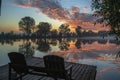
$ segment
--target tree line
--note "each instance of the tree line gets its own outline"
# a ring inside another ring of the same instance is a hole
[[[83,32],[81,26],[77,26],[75,29],[75,32],[71,32],[70,28],[68,24],[61,24],[58,29],[52,29],[52,25],[50,23],[46,22],[41,22],[37,25],[35,25],[35,21],[32,17],[26,16],[28,17],[21,18],[21,19],[18,24],[19,26],[19,30],[23,32],[22,34],[16,34],[12,31],[7,33],[3,32],[0,33],[0,39],[9,39],[7,38],[12,39],[24,39],[28,38],[26,39],[31,38],[64,38],[73,37],[77,37],[92,36],[107,36],[109,32],[105,31],[100,31],[97,33],[93,32],[92,30],[88,30],[87,32],[87,30],[83,30]]]

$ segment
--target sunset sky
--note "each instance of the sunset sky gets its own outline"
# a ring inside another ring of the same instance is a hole
[[[41,22],[48,22],[52,24],[53,28],[57,29],[60,25],[64,23],[68,23],[73,30],[77,25],[81,26],[84,29],[88,30],[88,29],[96,31],[103,30],[107,29],[105,28],[107,27],[101,27],[100,23],[95,26],[94,27],[94,23],[96,19],[93,15],[92,17],[93,11],[91,9],[91,0],[2,0],[2,4],[0,20],[0,32],[5,31],[3,32],[16,31],[18,32],[19,30],[18,21],[19,23],[20,19],[26,16],[29,16],[35,19],[36,25],[38,25],[40,21]]]

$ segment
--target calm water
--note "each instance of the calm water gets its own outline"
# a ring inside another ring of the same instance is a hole
[[[9,52],[14,51],[18,51],[22,53],[27,57],[33,56],[34,57],[43,57],[44,55],[51,54],[58,55],[64,57],[65,60],[68,61],[85,64],[88,64],[97,66],[97,75],[96,80],[120,80],[120,42],[117,42],[113,40],[101,39],[62,39],[58,40],[54,39],[48,39],[46,40],[43,39],[39,40],[11,40],[3,41],[5,40],[0,40],[0,66],[7,64],[9,61],[7,54]]]

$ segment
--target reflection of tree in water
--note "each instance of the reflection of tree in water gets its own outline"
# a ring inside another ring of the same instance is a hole
[[[19,45],[19,52],[25,55],[26,57],[33,56],[34,52],[34,46],[32,46],[30,41],[26,41],[25,43],[24,41],[22,45]]]
[[[101,44],[106,44],[107,42],[107,40],[98,40],[98,43]]]
[[[81,48],[81,40],[79,39],[78,38],[75,44],[76,48],[79,49]]]
[[[57,39],[51,39],[50,42],[51,45],[56,46],[57,44]]]
[[[91,44],[97,40],[91,40],[93,39],[89,40],[87,39],[83,39],[81,40],[84,45],[87,44]]]
[[[112,44],[120,45],[120,41],[113,40],[109,40],[109,43],[114,43]]]
[[[68,48],[70,45],[68,40],[67,39],[63,39],[59,41],[59,46],[60,50],[70,50]]]
[[[38,50],[42,52],[47,52],[51,50],[51,48],[49,44],[48,40],[42,39],[40,40],[38,40],[37,43],[38,46],[37,49]]]
[[[4,40],[0,40],[0,42],[2,45],[6,44],[10,44],[12,47],[14,44],[15,40],[6,39],[8,40],[6,40],[2,39]]]

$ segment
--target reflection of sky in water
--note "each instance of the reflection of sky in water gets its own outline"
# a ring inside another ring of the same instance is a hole
[[[119,57],[118,62],[116,58],[116,53],[118,53],[118,51],[120,48],[120,46],[117,45],[112,43],[112,44],[108,42],[105,44],[101,44],[96,41],[91,44],[81,44],[81,48],[79,49],[76,48],[74,44],[74,43],[71,42],[71,45],[69,46],[69,50],[65,51],[54,51],[51,53],[55,54],[60,55],[66,58],[67,61],[75,62],[84,64],[95,65],[97,66],[97,75],[96,80],[120,80],[120,59]]]
[[[45,55],[49,54],[53,54],[61,56],[65,58],[65,60],[78,63],[93,65],[97,66],[97,76],[96,80],[120,80],[120,57],[116,58],[116,56],[120,47],[119,45],[114,44],[114,41],[111,42],[113,43],[109,43],[109,41],[105,42],[101,41],[92,41],[86,42],[83,39],[82,41],[81,39],[78,45],[78,49],[75,45],[77,40],[72,40],[74,41],[67,41],[67,43],[64,43],[65,41],[63,43],[63,44],[58,43],[58,40],[56,44],[56,45],[51,43],[49,47],[46,46],[49,46],[45,44],[44,47],[46,47],[50,50],[42,52],[40,50],[43,50],[47,48],[43,48],[39,45],[41,45],[41,41],[37,41],[40,43],[35,42],[29,45],[33,47],[30,47],[28,45],[23,47],[27,47],[29,50],[30,48],[34,47],[34,52],[33,56],[36,57],[43,57]],[[2,65],[7,64],[9,60],[8,61],[7,53],[13,51],[19,51],[20,44],[21,45],[25,45],[26,43],[21,40],[22,41],[17,41],[13,43],[13,45],[7,43],[3,45],[1,43],[0,46],[0,65]],[[27,49],[21,48],[23,52],[24,51]],[[48,42],[52,42],[52,39],[51,41]],[[119,57],[120,55],[120,54],[118,55]],[[66,46],[67,44],[67,48]],[[39,50],[38,49],[39,46]],[[62,49],[64,50],[61,50]]]
[[[115,64],[110,61],[94,60],[95,59],[78,59],[78,63],[87,64],[92,65],[96,65],[97,67],[97,75],[96,80],[119,80],[120,78],[120,64],[118,63],[119,64]]]

